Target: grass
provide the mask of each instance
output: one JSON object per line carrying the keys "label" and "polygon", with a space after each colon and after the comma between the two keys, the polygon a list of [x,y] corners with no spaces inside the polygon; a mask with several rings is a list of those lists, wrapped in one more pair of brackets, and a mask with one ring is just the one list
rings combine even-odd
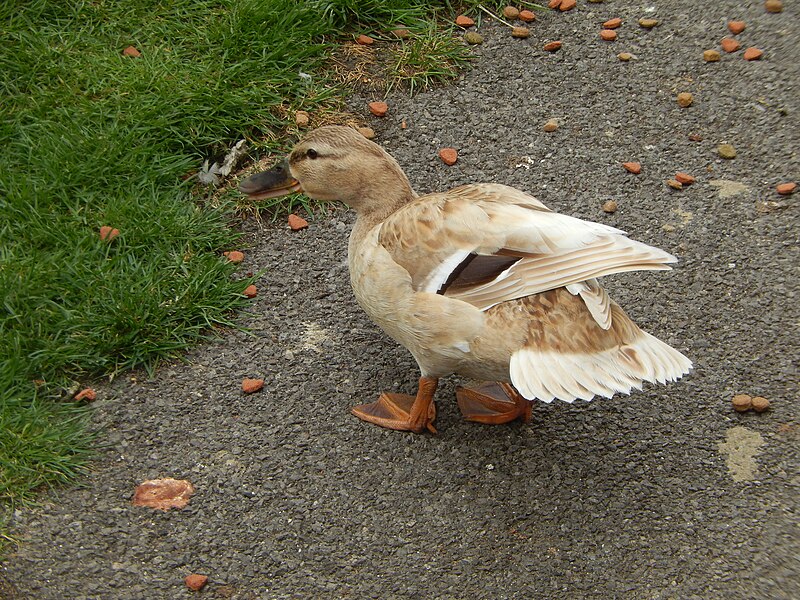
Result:
{"label": "grass", "polygon": [[[437,9],[452,18],[457,8],[449,3],[423,0],[156,0],[128,3],[106,0],[87,1],[11,0],[0,5],[0,142],[0,291],[0,536],[5,536],[2,520],[9,510],[32,501],[40,489],[70,481],[85,472],[97,438],[88,425],[89,408],[71,400],[71,391],[98,377],[109,377],[132,367],[154,368],[160,360],[175,356],[219,327],[231,326],[248,280],[238,280],[220,253],[237,245],[238,235],[229,225],[237,194],[203,189],[192,175],[206,159],[219,158],[237,139],[246,138],[258,154],[282,149],[294,109],[332,110],[343,93],[323,72],[335,44],[354,32],[383,32],[399,24],[421,33],[408,43],[398,43],[388,76],[414,90],[455,74],[464,52],[449,32],[431,24]],[[101,225],[117,227],[122,234],[109,244],[97,236]],[[127,45],[142,52],[138,59],[121,55]]]}
{"label": "grass", "polygon": [[389,65],[384,74],[388,91],[399,85],[407,86],[411,95],[421,88],[426,89],[435,84],[444,82],[457,76],[469,60],[469,54],[461,41],[453,37],[436,35],[436,23],[428,22],[422,31],[419,31],[405,43],[395,45],[392,49]]}

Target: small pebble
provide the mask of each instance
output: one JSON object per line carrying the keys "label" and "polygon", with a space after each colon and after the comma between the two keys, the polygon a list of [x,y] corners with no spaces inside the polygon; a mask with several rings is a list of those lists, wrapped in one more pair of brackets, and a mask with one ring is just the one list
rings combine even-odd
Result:
{"label": "small pebble", "polygon": [[300,110],[295,113],[295,122],[298,127],[307,127],[310,122],[310,118],[309,113],[305,111]]}
{"label": "small pebble", "polygon": [[242,390],[245,394],[251,394],[259,391],[263,389],[264,383],[264,379],[252,378],[246,378],[242,380],[241,386]]}
{"label": "small pebble", "polygon": [[512,6],[506,6],[503,10],[503,14],[505,18],[512,20],[518,18],[520,11],[516,8]]}
{"label": "small pebble", "polygon": [[736,35],[744,31],[746,27],[746,23],[743,21],[729,21],[727,25],[732,34]]}
{"label": "small pebble", "polygon": [[475,45],[483,43],[484,39],[482,35],[474,31],[468,31],[463,36],[465,41],[470,44]]}
{"label": "small pebble", "polygon": [[625,168],[624,169],[633,174],[637,174],[641,173],[641,164],[637,162],[626,162],[621,165]]}
{"label": "small pebble", "polygon": [[369,46],[374,44],[374,39],[369,36],[362,34],[358,36],[357,36],[356,40],[355,40],[357,44],[362,45]]}
{"label": "small pebble", "polygon": [[605,29],[616,29],[620,27],[622,23],[622,18],[612,18],[603,23],[602,26]]}
{"label": "small pebble", "polygon": [[763,56],[763,51],[755,47],[750,47],[745,50],[743,55],[744,59],[750,61],[758,60]]}
{"label": "small pebble", "polygon": [[136,58],[141,56],[141,52],[136,48],[133,46],[127,46],[121,53],[125,56]]}
{"label": "small pebble", "polygon": [[665,223],[667,224],[662,225],[661,229],[666,232],[670,233],[676,231],[676,229],[675,225],[669,223]]}
{"label": "small pebble", "polygon": [[701,142],[703,139],[702,135],[698,134],[690,134],[688,137],[689,140],[693,142]]}
{"label": "small pebble", "polygon": [[732,405],[734,409],[738,412],[745,412],[749,411],[752,407],[752,396],[745,394],[738,394],[733,397],[732,401]]}
{"label": "small pebble", "polygon": [[287,219],[289,227],[294,231],[298,231],[307,228],[309,224],[305,219],[299,216],[294,214],[290,214]]}
{"label": "small pebble", "polygon": [[550,119],[544,124],[543,129],[546,132],[553,132],[557,130],[558,128],[558,124],[556,120],[554,119]]}
{"label": "small pebble", "polygon": [[736,51],[741,48],[741,44],[736,39],[727,37],[720,40],[720,45],[726,53],[731,53]]}
{"label": "small pebble", "polygon": [[604,29],[600,31],[600,36],[603,40],[608,41],[613,41],[617,39],[617,35],[616,31],[609,29]]}
{"label": "small pebble", "polygon": [[717,149],[719,156],[725,159],[732,159],[736,157],[736,151],[733,145],[725,143],[719,145]]}
{"label": "small pebble", "polygon": [[388,110],[388,105],[384,102],[378,101],[368,103],[368,108],[373,115],[379,117],[383,117],[387,114]]}
{"label": "small pebble", "polygon": [[562,0],[550,0],[549,4],[548,2],[548,7],[552,9],[556,9],[559,8],[560,4],[561,4]]}
{"label": "small pebble", "polygon": [[99,236],[101,240],[109,242],[113,240],[120,235],[120,231],[116,228],[108,226],[101,226],[99,232]]}
{"label": "small pebble", "polygon": [[519,19],[525,22],[532,22],[536,19],[536,15],[532,11],[528,10],[523,10],[518,13]]}
{"label": "small pebble", "polygon": [[716,50],[705,50],[703,53],[703,58],[705,62],[718,62],[721,58],[720,53]]}
{"label": "small pebble", "polygon": [[229,262],[236,264],[243,262],[244,258],[244,254],[239,251],[227,251],[222,254],[227,258]]}
{"label": "small pebble", "polygon": [[458,15],[455,20],[455,24],[463,28],[471,27],[475,25],[475,21],[471,18],[464,15]]}
{"label": "small pebble", "polygon": [[690,185],[695,182],[695,178],[691,175],[683,172],[677,172],[675,175],[675,179],[684,185]]}
{"label": "small pebble", "polygon": [[627,62],[633,59],[633,55],[631,53],[625,52],[621,52],[623,53],[618,54],[618,58],[620,61]]}
{"label": "small pebble", "polygon": [[770,404],[769,400],[764,397],[757,396],[752,398],[752,407],[756,412],[760,413],[765,411],[769,408]]}
{"label": "small pebble", "polygon": [[641,18],[638,23],[641,27],[647,29],[651,29],[655,27],[659,24],[658,20],[650,18]]}
{"label": "small pebble", "polygon": [[765,9],[768,13],[780,13],[783,9],[783,5],[781,0],[766,0],[764,5]]}
{"label": "small pebble", "polygon": [[392,31],[393,35],[399,39],[404,40],[410,38],[411,34],[410,30],[406,28],[397,28]]}
{"label": "small pebble", "polygon": [[366,139],[370,139],[370,140],[375,138],[375,132],[372,128],[368,127],[359,127],[358,130]]}
{"label": "small pebble", "polygon": [[257,296],[257,289],[255,285],[251,284],[252,285],[249,285],[244,289],[243,294],[244,295],[248,298],[253,298]]}
{"label": "small pebble", "polygon": [[449,147],[445,147],[447,148],[442,148],[439,152],[439,157],[446,165],[451,166],[457,162],[458,158],[458,153],[456,149]]}
{"label": "small pebble", "polygon": [[558,6],[559,10],[563,12],[568,11],[576,7],[577,1],[575,0],[561,0]]}
{"label": "small pebble", "polygon": [[199,574],[191,574],[185,577],[185,584],[187,588],[193,591],[199,591],[207,584],[208,580],[208,576]]}
{"label": "small pebble", "polygon": [[668,179],[667,178],[666,183],[670,188],[674,189],[679,190],[683,189],[683,184],[679,181],[676,179]]}
{"label": "small pebble", "polygon": [[529,29],[525,27],[512,27],[512,37],[522,39],[529,37],[530,33]]}
{"label": "small pebble", "polygon": [[783,183],[776,186],[776,190],[778,194],[783,195],[790,195],[794,193],[797,188],[797,184],[794,182],[786,182],[788,183]]}
{"label": "small pebble", "polygon": [[607,200],[602,206],[602,210],[607,213],[615,213],[618,207],[616,200]]}
{"label": "small pebble", "polygon": [[686,108],[692,105],[693,101],[693,95],[688,92],[682,92],[677,95],[677,102],[680,107]]}
{"label": "small pebble", "polygon": [[400,125],[401,129],[405,130],[408,126],[406,121],[404,120],[402,120]]}
{"label": "small pebble", "polygon": [[554,52],[558,50],[562,47],[562,42],[560,41],[553,41],[546,43],[543,47],[544,50],[550,52]]}

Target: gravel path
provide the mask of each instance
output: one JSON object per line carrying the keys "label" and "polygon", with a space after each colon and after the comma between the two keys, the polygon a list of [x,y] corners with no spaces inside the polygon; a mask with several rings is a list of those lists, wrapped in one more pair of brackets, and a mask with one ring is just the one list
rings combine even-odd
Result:
{"label": "gravel path", "polygon": [[[374,327],[355,306],[349,287],[344,253],[352,214],[333,208],[300,233],[247,221],[244,271],[265,271],[250,312],[241,318],[252,333],[229,332],[189,353],[185,362],[164,366],[153,378],[131,373],[100,392],[93,416],[105,443],[85,485],[53,494],[40,509],[17,513],[14,527],[23,542],[1,567],[0,596],[37,599],[171,599],[191,596],[182,579],[192,572],[210,576],[202,597],[245,599],[298,598],[800,598],[798,504],[800,420],[797,415],[798,197],[776,195],[775,184],[800,178],[799,4],[788,1],[782,14],[766,14],[760,2],[610,1],[540,15],[528,40],[513,40],[503,28],[485,25],[474,68],[453,86],[413,97],[391,96],[389,117],[371,120],[381,143],[395,155],[420,193],[476,181],[497,181],[528,191],[555,210],[624,228],[632,237],[676,253],[681,261],[673,272],[618,275],[604,280],[611,294],[642,327],[691,356],[697,369],[678,384],[591,403],[536,405],[532,424],[488,427],[461,421],[449,380],[439,390],[438,436],[403,434],[365,425],[349,414],[349,406],[374,398],[381,389],[412,392],[418,376],[411,357]],[[163,513],[130,505],[135,484],[158,476],[190,479],[197,490],[187,508]],[[726,35],[728,18],[748,22],[739,40],[766,51],[761,61],[746,62],[741,51],[704,64],[701,54]],[[736,414],[729,403],[736,392],[766,396],[773,404],[769,412]],[[616,43],[599,40],[600,23],[614,16],[625,20]],[[694,175],[698,182],[677,192],[663,183],[680,170]],[[265,377],[265,390],[245,397],[239,390],[243,377]],[[442,145],[459,149],[460,161],[448,168],[435,156]],[[715,148],[724,141],[735,145],[736,159],[718,159]],[[695,104],[686,110],[676,105],[677,92],[693,92]],[[650,32],[635,24],[640,17],[655,17],[662,23]],[[625,160],[644,165],[638,177],[622,170]],[[559,38],[564,48],[551,55],[540,48]],[[365,114],[366,98],[353,97],[352,109]],[[541,130],[551,117],[561,125],[553,134]],[[613,198],[618,212],[606,215],[600,206]],[[623,64],[615,55],[625,50],[638,58]]]}

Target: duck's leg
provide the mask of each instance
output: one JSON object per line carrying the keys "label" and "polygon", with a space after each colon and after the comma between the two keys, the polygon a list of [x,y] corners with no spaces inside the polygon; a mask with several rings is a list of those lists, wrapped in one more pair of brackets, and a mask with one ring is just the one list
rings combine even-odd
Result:
{"label": "duck's leg", "polygon": [[488,424],[504,424],[519,418],[528,423],[531,418],[531,402],[521,396],[513,386],[504,382],[489,382],[473,388],[457,387],[456,393],[458,404],[463,416],[468,420]]}
{"label": "duck's leg", "polygon": [[376,402],[357,406],[352,409],[352,413],[362,420],[392,429],[419,433],[427,429],[432,433],[437,433],[433,423],[436,413],[433,397],[438,384],[438,378],[420,377],[417,396],[384,392]]}

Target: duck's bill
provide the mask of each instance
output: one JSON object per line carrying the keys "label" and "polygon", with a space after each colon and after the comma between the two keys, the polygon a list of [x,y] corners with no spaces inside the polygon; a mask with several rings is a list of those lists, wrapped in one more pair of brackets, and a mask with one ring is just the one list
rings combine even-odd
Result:
{"label": "duck's bill", "polygon": [[259,200],[284,196],[294,192],[303,191],[298,181],[291,176],[287,165],[284,161],[269,170],[258,173],[247,178],[240,183],[239,187],[240,191],[255,200]]}

